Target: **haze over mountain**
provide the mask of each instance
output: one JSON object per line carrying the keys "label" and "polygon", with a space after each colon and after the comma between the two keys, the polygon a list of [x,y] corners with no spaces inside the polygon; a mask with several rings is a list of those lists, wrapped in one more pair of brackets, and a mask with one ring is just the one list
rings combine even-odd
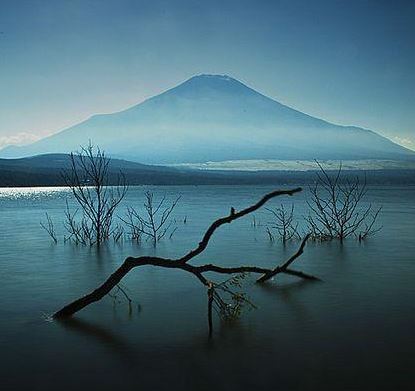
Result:
{"label": "haze over mountain", "polygon": [[193,77],[176,87],[121,112],[93,116],[86,121],[29,145],[20,147],[10,146],[0,151],[0,157],[21,157],[47,153],[65,153],[76,150],[91,141],[113,156],[146,163],[164,164],[179,163],[197,163],[211,161],[266,159],[292,160],[323,159],[385,159],[400,160],[415,159],[415,153],[400,146],[372,131],[353,126],[339,126],[297,111],[259,93],[231,77],[216,75],[202,75]]}

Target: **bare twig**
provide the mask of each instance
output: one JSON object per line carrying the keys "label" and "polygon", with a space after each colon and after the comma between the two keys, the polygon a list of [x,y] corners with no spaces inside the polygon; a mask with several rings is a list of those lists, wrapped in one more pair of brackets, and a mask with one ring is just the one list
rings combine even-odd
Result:
{"label": "bare twig", "polygon": [[46,223],[40,222],[41,227],[46,231],[54,242],[55,244],[58,242],[52,219],[50,217],[47,212],[45,213],[46,217]]}
{"label": "bare twig", "polygon": [[275,236],[270,233],[270,229],[276,231],[279,236],[284,243],[294,238],[301,239],[301,237],[298,231],[298,223],[294,223],[294,203],[289,210],[285,209],[284,205],[282,203],[279,208],[273,209],[265,208],[270,212],[274,218],[273,222],[269,222],[269,227],[267,227],[267,234],[272,242]]}
{"label": "bare twig", "polygon": [[125,219],[121,218],[122,221],[129,227],[132,240],[140,241],[143,236],[144,236],[151,240],[154,245],[159,241],[164,238],[167,233],[170,232],[169,236],[171,239],[177,228],[174,225],[175,221],[170,219],[170,217],[181,197],[177,197],[171,204],[167,205],[165,196],[156,204],[154,201],[154,193],[147,191],[145,195],[144,210],[145,208],[145,217],[139,214],[134,208],[130,207],[127,208],[127,215]]}

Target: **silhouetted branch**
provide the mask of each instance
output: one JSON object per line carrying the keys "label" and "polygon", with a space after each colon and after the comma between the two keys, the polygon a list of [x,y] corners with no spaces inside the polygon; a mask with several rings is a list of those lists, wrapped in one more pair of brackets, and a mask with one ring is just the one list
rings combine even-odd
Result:
{"label": "silhouetted branch", "polygon": [[70,169],[64,170],[62,175],[65,182],[71,190],[73,195],[79,206],[81,215],[79,221],[76,217],[78,210],[72,213],[67,203],[65,215],[66,216],[65,227],[69,234],[68,240],[73,240],[77,243],[97,245],[108,239],[114,234],[112,225],[114,212],[125,196],[128,188],[124,175],[121,172],[118,178],[118,182],[116,186],[108,186],[108,180],[110,159],[105,156],[105,153],[98,148],[94,149],[91,143],[86,147],[81,147],[81,151],[76,154],[72,153],[69,155],[70,161]]}
{"label": "silhouetted branch", "polygon": [[274,241],[274,236],[270,230],[270,228],[276,231],[280,237],[283,243],[294,238],[301,239],[301,237],[298,231],[298,223],[294,223],[294,203],[289,210],[285,209],[284,205],[283,204],[278,208],[274,209],[266,208],[273,216],[274,220],[268,223],[271,225],[267,228],[267,233],[269,237],[270,241]]}
{"label": "silhouetted branch", "polygon": [[166,206],[166,197],[164,196],[156,206],[154,200],[154,193],[147,191],[145,194],[144,210],[145,208],[145,217],[142,217],[134,208],[130,207],[127,208],[127,215],[126,219],[120,218],[130,228],[131,238],[134,240],[139,241],[144,236],[152,240],[155,245],[159,241],[170,231],[169,237],[171,238],[178,227],[172,227],[174,222],[170,218],[171,215],[181,197],[177,197],[171,204]]}
{"label": "silhouetted branch", "polygon": [[362,206],[362,202],[367,192],[366,178],[362,184],[357,176],[353,181],[341,178],[342,170],[341,163],[338,170],[335,175],[330,175],[317,160],[316,162],[320,171],[316,174],[317,178],[317,182],[310,187],[311,199],[307,203],[311,213],[305,218],[314,239],[327,240],[336,238],[342,240],[351,235],[355,235],[362,226],[366,226],[358,237],[361,238],[366,237],[377,232],[373,227],[380,210],[373,214],[371,203],[367,206]]}
{"label": "silhouetted branch", "polygon": [[231,212],[229,216],[221,218],[213,222],[206,232],[198,246],[194,249],[178,260],[178,262],[184,263],[190,260],[202,252],[207,246],[210,239],[213,234],[220,226],[231,222],[255,211],[261,207],[267,202],[271,199],[281,195],[287,195],[291,196],[296,193],[302,191],[301,187],[291,190],[278,190],[267,194],[260,200],[255,204],[238,212],[236,212],[231,209]]}
{"label": "silhouetted branch", "polygon": [[377,220],[377,218],[379,214],[383,207],[379,207],[372,215],[371,213],[366,220],[368,221],[364,221],[363,224],[364,225],[358,237],[360,241],[364,240],[369,237],[372,236],[381,230],[384,227],[380,226],[376,227],[374,226]]}
{"label": "silhouetted branch", "polygon": [[230,214],[215,221],[209,226],[198,246],[180,258],[172,259],[149,256],[133,257],[128,257],[116,271],[101,285],[93,291],[62,308],[53,315],[54,318],[63,318],[68,317],[81,310],[90,304],[99,300],[119,284],[123,277],[134,268],[146,265],[183,270],[192,274],[208,289],[209,327],[211,327],[211,311],[214,305],[221,309],[221,299],[218,295],[219,290],[230,295],[235,304],[233,309],[229,308],[227,314],[237,315],[242,305],[249,302],[242,293],[233,292],[228,285],[237,285],[242,277],[235,276],[223,283],[215,283],[207,279],[204,274],[210,272],[221,274],[239,275],[247,273],[255,273],[263,275],[258,279],[259,283],[267,281],[279,273],[293,274],[302,278],[317,280],[319,278],[289,269],[292,262],[302,254],[309,235],[304,238],[298,251],[280,266],[272,269],[254,266],[223,267],[212,264],[196,266],[187,263],[193,258],[205,250],[214,232],[221,226],[244,216],[258,209],[271,199],[281,195],[292,195],[299,192],[301,188],[291,190],[275,191],[267,194],[255,204],[237,213],[232,207]]}
{"label": "silhouetted branch", "polygon": [[283,273],[287,274],[296,275],[302,278],[313,280],[318,280],[320,279],[312,275],[308,275],[302,272],[296,271],[288,268],[303,252],[307,241],[312,234],[307,234],[304,238],[297,252],[293,255],[284,263],[280,266],[278,266],[274,269],[270,271],[265,272],[257,281],[258,283],[262,283],[272,278],[279,273]]}
{"label": "silhouetted branch", "polygon": [[46,223],[40,222],[41,227],[46,231],[54,242],[55,244],[58,242],[55,231],[53,222],[47,212],[46,213]]}

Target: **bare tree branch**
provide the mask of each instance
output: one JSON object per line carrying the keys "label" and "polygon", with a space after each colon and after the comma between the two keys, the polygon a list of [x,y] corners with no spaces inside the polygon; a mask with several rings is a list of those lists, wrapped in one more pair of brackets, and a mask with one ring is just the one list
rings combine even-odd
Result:
{"label": "bare tree branch", "polygon": [[153,241],[154,246],[170,231],[170,239],[178,228],[173,226],[174,221],[169,218],[177,205],[181,197],[177,197],[170,205],[166,205],[166,196],[162,197],[157,206],[154,206],[154,193],[147,191],[145,194],[144,210],[145,208],[145,217],[142,217],[133,207],[127,207],[127,217],[124,219],[120,217],[121,220],[129,227],[132,240],[140,241],[143,236],[145,236]]}
{"label": "bare tree branch", "polygon": [[[93,245],[94,244],[100,245],[102,242],[109,239],[111,235],[120,238],[114,231],[112,226],[114,213],[116,209],[125,196],[128,189],[124,175],[121,172],[118,177],[118,182],[117,186],[108,186],[108,180],[110,159],[106,157],[104,152],[97,148],[96,149],[90,144],[86,147],[81,147],[80,152],[76,154],[72,153],[69,155],[70,161],[70,169],[64,170],[62,175],[65,182],[71,190],[74,197],[80,207],[81,219],[76,218],[77,212],[72,213],[67,205],[65,214],[66,220],[64,225],[69,235],[68,240],[73,240],[77,243]],[[116,227],[117,233],[120,229]]]}
{"label": "bare tree branch", "polygon": [[274,191],[265,195],[263,198],[253,205],[237,213],[232,207],[230,214],[215,221],[209,226],[198,246],[180,258],[176,259],[172,259],[148,256],[134,257],[128,257],[122,264],[106,281],[93,291],[65,306],[55,313],[53,317],[57,319],[69,317],[81,310],[90,304],[100,300],[119,284],[123,277],[134,268],[146,265],[178,269],[191,273],[208,289],[208,309],[209,327],[211,327],[211,311],[215,304],[220,307],[221,299],[217,295],[219,290],[223,291],[228,289],[227,293],[231,295],[239,307],[234,311],[238,312],[242,304],[246,303],[247,299],[239,293],[231,294],[230,288],[226,288],[227,284],[219,284],[209,281],[203,274],[210,272],[221,274],[239,275],[247,273],[255,273],[263,275],[258,280],[259,283],[267,281],[278,273],[284,273],[298,276],[302,278],[317,280],[318,278],[301,272],[292,270],[288,268],[303,252],[307,240],[309,235],[304,238],[299,249],[296,253],[280,266],[272,269],[254,266],[223,267],[212,264],[207,264],[199,266],[195,266],[187,263],[192,259],[205,250],[214,232],[221,226],[231,222],[257,210],[272,198],[283,195],[292,195],[301,191],[301,187],[293,190]]}
{"label": "bare tree branch", "polygon": [[46,223],[40,222],[41,227],[46,231],[54,242],[55,244],[58,242],[54,226],[53,222],[48,213],[47,212],[45,213],[46,217]]}
{"label": "bare tree branch", "polygon": [[231,213],[226,217],[221,218],[213,222],[207,230],[198,246],[179,259],[178,262],[184,263],[187,262],[204,251],[208,244],[210,239],[215,231],[222,225],[230,223],[235,220],[253,212],[260,208],[267,202],[271,199],[283,195],[287,195],[291,196],[303,190],[300,188],[296,188],[292,190],[278,190],[267,194],[260,200],[255,204],[238,212],[233,211],[233,207],[231,210]]}
{"label": "bare tree branch", "polygon": [[274,219],[273,221],[268,223],[267,231],[270,241],[274,241],[274,236],[271,231],[271,229],[276,231],[284,243],[294,238],[301,239],[301,237],[298,231],[298,223],[294,223],[294,203],[289,210],[285,209],[284,205],[282,203],[281,206],[275,209],[267,208],[265,209],[273,215]]}
{"label": "bare tree branch", "polygon": [[[341,163],[338,170],[335,175],[330,175],[317,160],[316,162],[320,171],[316,174],[317,178],[317,182],[310,188],[311,198],[307,203],[310,210],[309,215],[305,218],[314,239],[324,240],[328,240],[336,238],[342,241],[351,235],[355,235],[363,225],[367,228],[361,232],[359,237],[361,240],[378,231],[374,227],[380,208],[376,214],[372,214],[372,205],[364,206],[362,202],[367,192],[366,177],[362,184],[357,176],[352,182],[349,178],[341,179],[342,167]],[[371,218],[371,223],[367,223]],[[365,235],[366,230],[369,232]]]}

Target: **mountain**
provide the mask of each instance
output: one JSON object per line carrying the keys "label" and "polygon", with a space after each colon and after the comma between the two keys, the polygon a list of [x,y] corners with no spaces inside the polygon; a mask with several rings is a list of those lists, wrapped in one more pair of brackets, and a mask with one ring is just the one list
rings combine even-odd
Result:
{"label": "mountain", "polygon": [[257,92],[231,77],[215,75],[201,75],[193,77],[176,87],[123,111],[110,114],[96,115],[81,123],[27,146],[19,147],[8,147],[0,151],[0,157],[20,157],[48,153],[65,153],[75,150],[91,141],[112,156],[147,163],[165,164],[176,163],[192,163],[212,161],[263,159],[343,159],[389,159],[402,160],[415,158],[415,153],[396,144],[372,131],[352,126],[339,126],[313,117],[288,107]]}

